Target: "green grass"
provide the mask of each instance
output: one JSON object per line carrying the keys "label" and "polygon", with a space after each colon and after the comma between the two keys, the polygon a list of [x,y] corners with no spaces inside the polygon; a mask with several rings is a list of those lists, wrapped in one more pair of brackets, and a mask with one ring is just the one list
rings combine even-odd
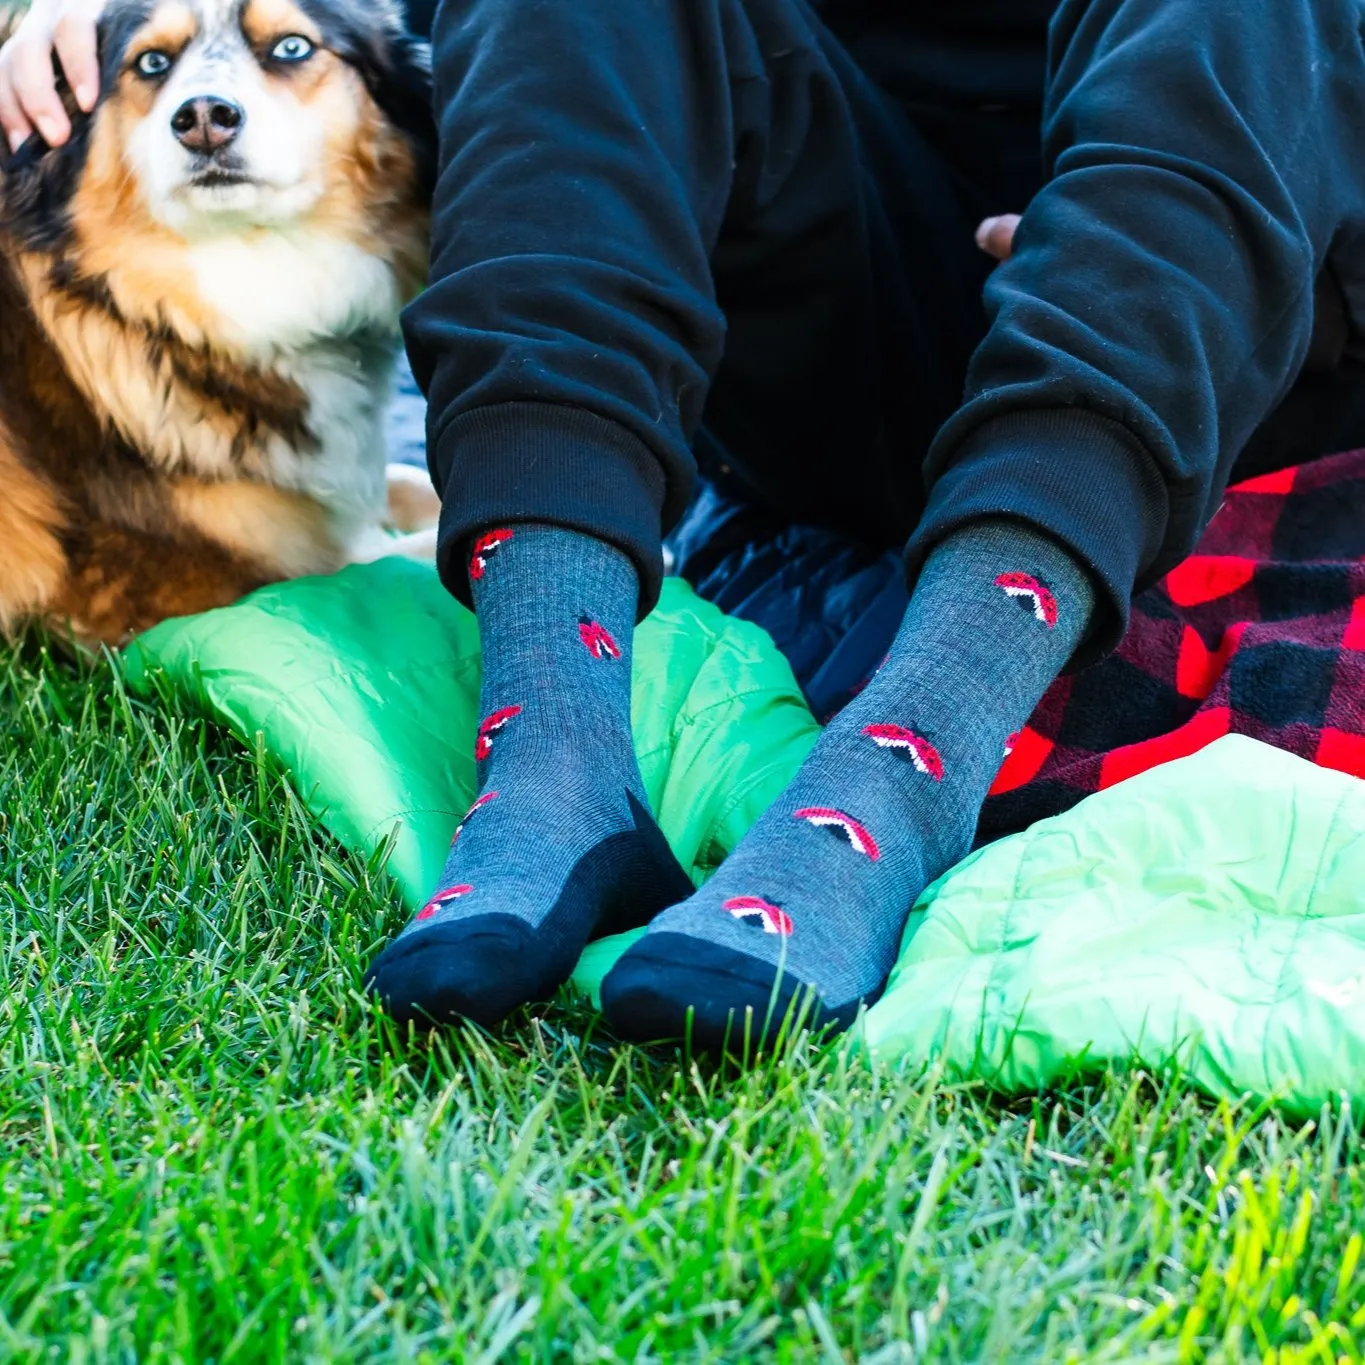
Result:
{"label": "green grass", "polygon": [[345,855],[316,830],[276,769],[211,727],[127,699],[103,665],[81,676],[32,647],[0,658],[0,1159],[0,1358],[22,1360],[791,1360],[829,1362],[1144,1360],[1359,1361],[1365,1323],[1357,1265],[1365,1216],[1360,1133],[1348,1115],[1291,1126],[1260,1110],[1204,1102],[1174,1077],[1115,1074],[1062,1093],[1012,1102],[928,1075],[874,1071],[843,1048],[796,1048],[747,1075],[690,1062],[676,1051],[617,1048],[588,1010],[568,1002],[520,1016],[493,1037],[468,1030],[407,1048],[357,995],[362,964],[404,917],[379,868]]}

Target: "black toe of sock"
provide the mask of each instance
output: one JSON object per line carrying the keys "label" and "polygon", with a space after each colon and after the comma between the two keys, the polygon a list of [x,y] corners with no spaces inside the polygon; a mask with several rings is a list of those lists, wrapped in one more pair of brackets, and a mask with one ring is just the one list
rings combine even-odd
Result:
{"label": "black toe of sock", "polygon": [[556,973],[530,924],[514,915],[489,914],[437,924],[397,939],[380,954],[366,974],[363,987],[381,1001],[387,1013],[400,1024],[412,1022],[420,1027],[469,1020],[489,1028],[522,1004],[551,997],[573,966]]}
{"label": "black toe of sock", "polygon": [[858,1001],[833,1011],[817,1000],[807,1008],[808,988],[791,975],[778,979],[772,966],[745,953],[684,935],[663,932],[646,935],[628,950],[605,977],[601,993],[603,1011],[616,1034],[636,1042],[654,1042],[688,1037],[699,1050],[742,1053],[774,1041],[789,1017],[811,1031],[847,1029],[857,1015]]}

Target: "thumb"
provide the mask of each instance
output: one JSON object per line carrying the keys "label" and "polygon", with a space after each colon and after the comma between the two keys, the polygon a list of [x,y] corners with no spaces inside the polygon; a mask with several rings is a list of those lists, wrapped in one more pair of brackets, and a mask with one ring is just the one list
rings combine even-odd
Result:
{"label": "thumb", "polygon": [[1000,261],[1008,260],[1011,255],[1014,236],[1021,219],[1018,214],[1007,214],[985,219],[976,230],[976,243],[983,251]]}

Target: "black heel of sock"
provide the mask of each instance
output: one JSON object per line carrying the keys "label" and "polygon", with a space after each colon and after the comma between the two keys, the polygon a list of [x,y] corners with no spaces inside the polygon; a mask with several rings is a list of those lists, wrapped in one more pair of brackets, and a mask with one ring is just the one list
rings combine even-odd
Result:
{"label": "black heel of sock", "polygon": [[608,839],[594,851],[606,866],[601,870],[611,889],[603,899],[603,910],[591,936],[595,939],[643,927],[659,912],[690,897],[695,889],[647,807],[627,789],[626,796],[634,828]]}

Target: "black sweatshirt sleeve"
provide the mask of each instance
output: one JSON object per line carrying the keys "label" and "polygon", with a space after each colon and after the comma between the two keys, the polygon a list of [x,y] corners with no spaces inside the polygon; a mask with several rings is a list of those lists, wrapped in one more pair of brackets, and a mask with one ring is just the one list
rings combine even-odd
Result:
{"label": "black sweatshirt sleeve", "polygon": [[929,457],[930,506],[906,554],[912,576],[930,546],[954,526],[988,514],[1015,514],[1051,531],[1093,568],[1111,607],[1092,644],[1102,650],[1122,636],[1130,595],[1187,555],[1220,501],[1232,460],[1291,385],[1304,361],[1312,331],[1314,283],[1345,210],[1361,201],[1362,64],[1358,6],[1345,0],[1065,0],[1052,21],[1044,134],[1047,185],[1025,212],[1011,259],[987,286],[992,327],[971,364],[965,405],[941,432]]}
{"label": "black sweatshirt sleeve", "polygon": [[428,396],[428,450],[434,481],[444,497],[437,565],[450,591],[469,601],[463,554],[472,532],[511,520],[542,520],[601,536],[631,556],[641,577],[641,616],[653,607],[662,573],[661,532],[685,507],[695,473],[688,448],[725,335],[707,261],[725,211],[733,151],[725,72],[714,4],[651,4],[648,17],[626,5],[566,1],[446,0],[434,14],[433,66],[441,148],[430,286],[405,312],[404,327],[415,376]]}

